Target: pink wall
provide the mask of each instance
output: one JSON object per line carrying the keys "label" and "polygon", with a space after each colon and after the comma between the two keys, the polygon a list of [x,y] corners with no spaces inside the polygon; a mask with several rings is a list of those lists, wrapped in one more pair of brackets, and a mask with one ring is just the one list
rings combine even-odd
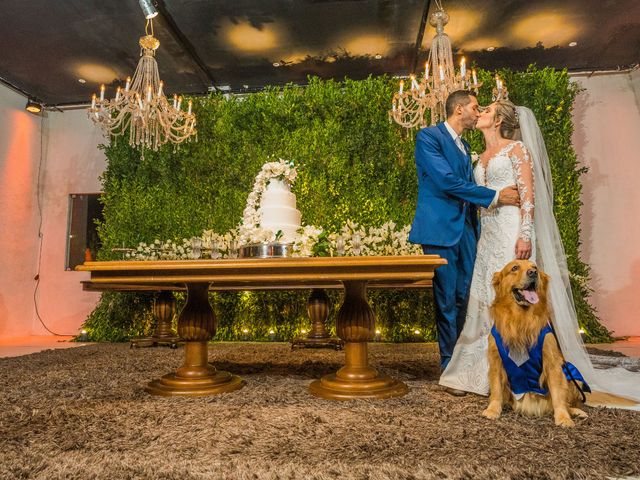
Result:
{"label": "pink wall", "polygon": [[[65,270],[66,243],[69,193],[97,193],[101,191],[99,177],[105,167],[105,156],[97,147],[103,140],[102,134],[87,117],[85,109],[61,113],[49,113],[49,121],[46,166],[42,180],[43,200],[43,241],[40,277],[41,281],[38,296],[39,309],[42,317],[47,325],[53,325],[57,333],[77,334],[79,328],[94,307],[99,298],[100,294],[82,291],[80,282],[89,278],[86,273]],[[41,330],[40,322],[36,320],[33,325],[33,332]]]}
{"label": "pink wall", "polygon": [[37,259],[39,218],[37,208],[36,191],[40,145],[40,119],[23,110],[27,100],[0,85],[0,336],[9,336],[20,335],[30,329],[34,315],[33,293]]}
{"label": "pink wall", "polygon": [[[80,326],[97,302],[99,294],[82,291],[80,281],[88,277],[85,273],[65,271],[68,200],[69,193],[95,193],[100,191],[99,176],[105,165],[104,154],[96,148],[103,138],[87,118],[84,110],[57,113],[49,112],[46,118],[37,117],[23,110],[27,99],[0,85],[0,263],[2,270],[0,277],[0,337],[48,334],[35,313],[34,292],[40,317],[46,326],[55,333],[76,335]],[[40,219],[38,207],[38,189],[42,214],[42,253],[39,270],[40,284],[36,294],[34,277],[38,271],[38,252],[40,245],[38,230]],[[39,164],[41,168],[38,183],[38,170]]]}
{"label": "pink wall", "polygon": [[592,267],[591,287],[595,290],[591,302],[596,308],[603,324],[617,336],[640,335],[640,319],[637,288],[640,283],[640,249],[636,246],[640,235],[640,163],[640,69],[631,73],[615,74],[596,74],[592,76],[574,76],[573,80],[580,84],[585,90],[578,96],[574,111],[574,133],[573,142],[580,162],[590,170],[582,179],[583,187],[581,216],[582,220],[581,247],[582,258]]}

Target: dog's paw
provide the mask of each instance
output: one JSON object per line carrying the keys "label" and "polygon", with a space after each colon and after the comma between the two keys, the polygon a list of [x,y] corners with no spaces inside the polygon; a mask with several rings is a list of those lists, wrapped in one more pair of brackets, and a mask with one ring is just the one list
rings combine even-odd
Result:
{"label": "dog's paw", "polygon": [[568,414],[563,414],[561,415],[556,415],[555,418],[555,424],[558,426],[565,428],[570,428],[575,426],[575,424]]}
{"label": "dog's paw", "polygon": [[582,418],[588,418],[588,414],[582,410],[578,408],[570,408],[569,411],[571,416],[576,416]]}
{"label": "dog's paw", "polygon": [[489,407],[482,412],[482,415],[487,418],[493,420],[495,420],[499,418],[501,414],[501,411],[494,408]]}

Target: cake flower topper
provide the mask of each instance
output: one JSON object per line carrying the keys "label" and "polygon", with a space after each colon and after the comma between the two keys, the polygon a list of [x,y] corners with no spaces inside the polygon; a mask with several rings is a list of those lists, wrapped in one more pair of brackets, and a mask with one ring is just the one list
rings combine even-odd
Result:
{"label": "cake flower topper", "polygon": [[243,213],[243,218],[242,223],[239,228],[240,244],[243,245],[253,243],[267,243],[276,241],[278,232],[273,232],[267,229],[261,228],[260,223],[261,219],[259,211],[261,197],[267,186],[271,180],[280,180],[288,183],[293,184],[297,176],[297,169],[292,162],[279,158],[278,161],[268,162],[264,164],[255,179],[252,191],[247,198],[247,203]]}

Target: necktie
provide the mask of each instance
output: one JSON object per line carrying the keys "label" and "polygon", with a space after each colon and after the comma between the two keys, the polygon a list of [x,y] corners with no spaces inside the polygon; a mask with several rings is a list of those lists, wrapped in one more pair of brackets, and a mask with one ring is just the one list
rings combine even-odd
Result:
{"label": "necktie", "polygon": [[460,136],[456,136],[455,141],[456,144],[461,151],[466,155],[466,151],[463,144]]}

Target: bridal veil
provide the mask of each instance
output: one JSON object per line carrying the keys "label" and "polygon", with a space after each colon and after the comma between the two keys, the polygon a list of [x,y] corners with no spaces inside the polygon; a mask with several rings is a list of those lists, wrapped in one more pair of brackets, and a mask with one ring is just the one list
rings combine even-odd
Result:
{"label": "bridal veil", "polygon": [[529,150],[532,156],[534,172],[535,204],[534,224],[537,242],[537,261],[541,269],[550,275],[549,296],[551,303],[553,325],[562,351],[567,361],[573,363],[581,372],[593,390],[612,394],[634,400],[640,403],[640,373],[635,373],[619,367],[607,369],[594,369],[580,336],[577,316],[572,295],[566,258],[562,242],[553,211],[553,186],[550,165],[544,141],[538,124],[532,111],[528,108],[519,106],[516,110],[518,115],[523,142]]}

